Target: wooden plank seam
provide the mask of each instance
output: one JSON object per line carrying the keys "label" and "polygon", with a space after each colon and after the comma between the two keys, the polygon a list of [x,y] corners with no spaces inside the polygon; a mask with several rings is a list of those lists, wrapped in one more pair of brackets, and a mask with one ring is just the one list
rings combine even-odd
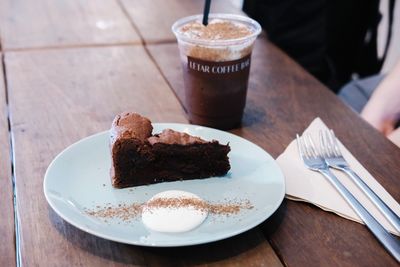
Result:
{"label": "wooden plank seam", "polygon": [[[8,86],[6,72],[6,66],[4,58],[6,54],[2,53],[1,56],[2,71],[4,86],[4,90],[6,106],[7,118],[7,123],[9,143],[9,152],[11,168],[11,175],[12,193],[14,217],[14,242],[16,257],[16,266],[20,266],[20,256],[21,258],[19,247],[19,223],[17,214],[16,189],[15,185],[14,166],[13,140],[12,136],[10,116],[9,102],[8,91]],[[1,41],[0,43],[0,52],[1,50]]]}

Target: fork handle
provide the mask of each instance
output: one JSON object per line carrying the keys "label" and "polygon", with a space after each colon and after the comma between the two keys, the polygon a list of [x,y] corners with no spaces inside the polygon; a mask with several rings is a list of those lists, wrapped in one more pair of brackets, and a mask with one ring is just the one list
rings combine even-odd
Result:
{"label": "fork handle", "polygon": [[400,262],[400,241],[389,233],[361,204],[343,185],[332,172],[328,169],[320,169],[319,172],[323,174],[329,181],[339,192],[350,205],[353,209],[361,218],[364,223],[381,243],[398,262]]}
{"label": "fork handle", "polygon": [[400,234],[400,217],[389,207],[385,204],[382,200],[364,181],[351,169],[349,167],[341,168],[344,171],[362,190],[379,209],[382,213],[389,221]]}

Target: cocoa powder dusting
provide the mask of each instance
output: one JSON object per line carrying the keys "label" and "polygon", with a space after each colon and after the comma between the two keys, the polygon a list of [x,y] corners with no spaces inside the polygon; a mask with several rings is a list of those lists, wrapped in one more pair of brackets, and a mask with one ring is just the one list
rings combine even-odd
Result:
{"label": "cocoa powder dusting", "polygon": [[[212,19],[206,27],[199,21],[193,21],[182,26],[179,30],[182,35],[191,39],[204,40],[212,42],[214,41],[229,40],[234,40],[239,38],[243,38],[252,34],[252,30],[246,25],[241,23],[217,19]],[[247,41],[242,43],[238,47],[232,46],[221,46],[213,47],[201,45],[192,45],[190,44],[182,45],[182,49],[184,50],[184,54],[191,57],[208,61],[213,61],[220,62],[239,59],[245,57],[251,53],[253,46],[253,41]]]}
{"label": "cocoa powder dusting", "polygon": [[170,208],[191,207],[203,211],[207,211],[211,214],[216,215],[222,215],[227,216],[237,214],[244,209],[253,209],[253,206],[249,200],[233,200],[222,203],[213,203],[193,198],[159,198],[146,203],[119,204],[115,206],[108,203],[106,206],[101,207],[97,205],[95,210],[86,209],[85,212],[91,216],[104,219],[119,219],[125,222],[135,219],[141,215],[143,209],[164,208]]}
{"label": "cocoa powder dusting", "polygon": [[115,206],[109,204],[103,207],[97,206],[96,205],[96,209],[92,210],[86,209],[85,212],[89,215],[91,216],[105,219],[110,218],[115,218],[119,219],[123,221],[130,221],[131,219],[135,219],[137,216],[141,214],[143,206],[143,204],[138,204],[135,203],[131,204],[119,204]]}
{"label": "cocoa powder dusting", "polygon": [[222,215],[228,215],[235,214],[239,213],[242,209],[253,209],[254,207],[249,200],[245,200],[245,201],[234,202],[230,202],[223,204],[208,204],[208,209],[211,214]]}
{"label": "cocoa powder dusting", "polygon": [[248,36],[252,33],[249,28],[242,24],[224,20],[214,19],[205,27],[201,22],[197,21],[192,22],[185,25],[180,29],[181,33],[191,37],[195,39],[210,40],[227,40],[240,38]]}

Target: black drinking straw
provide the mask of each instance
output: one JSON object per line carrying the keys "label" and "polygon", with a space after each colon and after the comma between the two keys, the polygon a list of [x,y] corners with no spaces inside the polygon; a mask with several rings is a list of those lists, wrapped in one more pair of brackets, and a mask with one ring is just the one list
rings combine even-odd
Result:
{"label": "black drinking straw", "polygon": [[205,0],[205,3],[203,15],[203,22],[202,20],[203,25],[207,26],[208,24],[208,18],[210,10],[211,0]]}

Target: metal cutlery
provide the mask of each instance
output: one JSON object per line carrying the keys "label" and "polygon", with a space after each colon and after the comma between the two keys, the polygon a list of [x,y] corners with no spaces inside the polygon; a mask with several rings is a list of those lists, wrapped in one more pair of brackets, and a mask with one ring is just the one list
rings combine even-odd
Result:
{"label": "metal cutlery", "polygon": [[322,158],[312,140],[311,136],[308,134],[306,138],[296,135],[299,154],[308,169],[319,172],[327,178],[328,180],[337,190],[350,205],[353,209],[360,217],[365,224],[380,242],[397,261],[400,262],[400,241],[393,236],[376,220],[354,196],[350,193],[330,170],[328,165],[323,158]]}
{"label": "metal cutlery", "polygon": [[342,171],[346,173],[353,181],[367,196],[378,208],[382,213],[395,228],[396,230],[400,232],[400,219],[398,215],[389,207],[385,204],[382,200],[361,178],[351,169],[347,161],[343,157],[339,147],[338,142],[333,130],[320,131],[320,143],[321,153],[324,159],[328,166]]}

